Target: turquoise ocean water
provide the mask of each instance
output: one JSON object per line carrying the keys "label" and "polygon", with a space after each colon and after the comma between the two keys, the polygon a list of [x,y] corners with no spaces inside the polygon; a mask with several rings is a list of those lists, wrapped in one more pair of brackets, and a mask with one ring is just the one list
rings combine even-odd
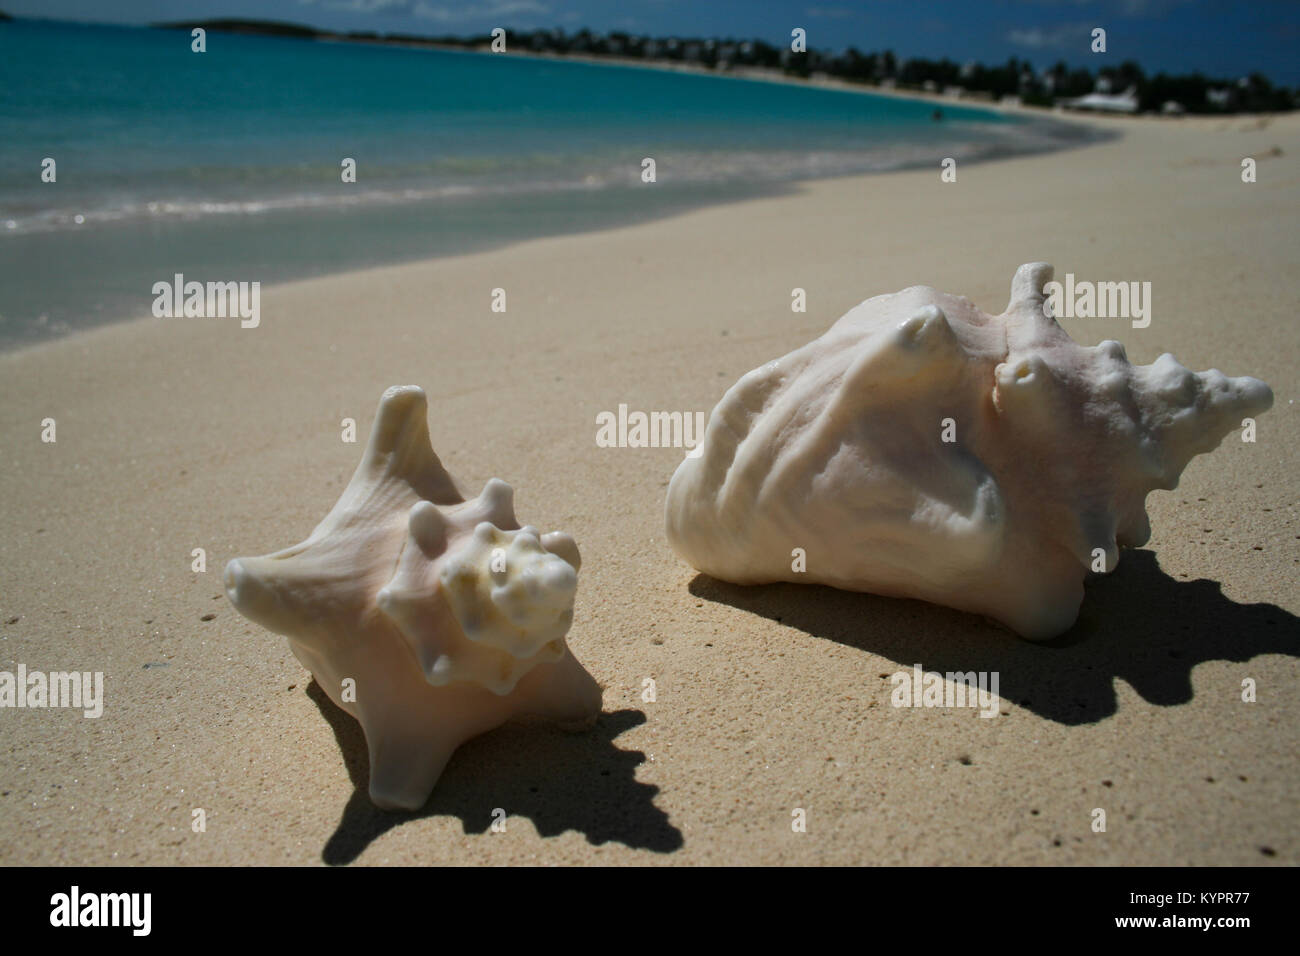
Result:
{"label": "turquoise ocean water", "polygon": [[[187,32],[18,21],[0,24],[0,349],[149,311],[152,284],[180,272],[193,279],[277,281],[384,263],[466,252],[528,237],[605,227],[787,188],[798,179],[934,164],[944,155],[969,160],[1072,146],[1085,134],[1075,126],[944,104],[942,122],[931,121],[931,103],[658,70],[532,58],[209,33],[207,53],[192,54]],[[357,160],[357,183],[343,184],[339,165],[345,156]],[[642,157],[655,158],[658,181],[651,187],[641,182]],[[57,161],[57,183],[40,181],[43,158]]]}

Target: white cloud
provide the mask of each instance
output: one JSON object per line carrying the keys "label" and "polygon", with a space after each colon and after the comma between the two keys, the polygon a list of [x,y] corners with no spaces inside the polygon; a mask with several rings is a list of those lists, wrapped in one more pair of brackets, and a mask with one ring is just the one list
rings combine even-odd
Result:
{"label": "white cloud", "polygon": [[1163,15],[1178,6],[1193,2],[1193,0],[1108,0],[1104,3],[1099,0],[1022,0],[1020,2],[1040,6],[1065,7],[1099,6],[1110,9],[1125,17],[1149,17]]}
{"label": "white cloud", "polygon": [[297,0],[302,5],[319,5],[329,9],[361,14],[379,13],[408,12],[417,17],[440,22],[464,21],[507,16],[515,14],[547,14],[551,8],[540,0],[461,0],[457,2],[438,2],[434,0]]}
{"label": "white cloud", "polygon": [[860,11],[838,6],[827,7],[817,6],[812,6],[805,9],[806,15],[813,18],[834,19],[855,19],[861,16]]}
{"label": "white cloud", "polygon": [[1049,28],[1036,27],[1010,30],[1006,36],[1007,41],[1015,45],[1033,49],[1050,49],[1061,48],[1074,44],[1083,44],[1085,48],[1090,37],[1093,24],[1076,22],[1057,25]]}
{"label": "white cloud", "polygon": [[538,0],[474,0],[457,4],[452,4],[419,0],[413,9],[415,16],[439,22],[451,22],[484,19],[521,14],[545,14],[550,12],[550,7]]}
{"label": "white cloud", "polygon": [[[410,5],[412,0],[324,0],[324,6],[331,9],[360,13],[371,13],[392,10],[407,9]],[[318,0],[298,0],[303,4],[314,4]]]}
{"label": "white cloud", "polygon": [[1190,2],[1190,0],[1123,0],[1120,4],[1122,14],[1129,17],[1137,17],[1160,16],[1170,11],[1176,7]]}

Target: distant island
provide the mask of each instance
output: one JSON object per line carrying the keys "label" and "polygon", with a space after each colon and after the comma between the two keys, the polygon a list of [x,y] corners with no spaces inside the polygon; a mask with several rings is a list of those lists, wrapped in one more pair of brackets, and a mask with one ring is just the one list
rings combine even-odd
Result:
{"label": "distant island", "polygon": [[280,21],[270,21],[227,18],[207,20],[157,23],[149,24],[152,28],[189,30],[200,28],[215,32],[288,37],[312,39],[359,39],[360,35],[335,33],[321,30],[304,25]]}
{"label": "distant island", "polygon": [[[863,53],[852,47],[838,54],[816,49],[798,54],[761,40],[707,39],[638,36],[622,32],[599,33],[584,29],[572,34],[553,29],[507,32],[508,51],[537,54],[651,63],[715,72],[774,73],[785,77],[812,80],[834,79],[874,87],[1047,108],[1061,107],[1122,113],[1207,114],[1282,112],[1300,108],[1300,90],[1275,85],[1259,72],[1236,78],[1211,78],[1199,73],[1172,75],[1161,72],[1149,77],[1134,60],[1093,72],[1082,68],[1071,69],[1062,61],[1037,73],[1027,59],[1012,58],[1000,66],[911,58],[900,61],[891,50]],[[493,40],[489,34],[464,37],[444,36],[434,37],[366,31],[338,32],[285,22],[239,19],[214,19],[150,24],[155,28],[223,32],[343,42],[357,42],[444,49],[489,50]]]}

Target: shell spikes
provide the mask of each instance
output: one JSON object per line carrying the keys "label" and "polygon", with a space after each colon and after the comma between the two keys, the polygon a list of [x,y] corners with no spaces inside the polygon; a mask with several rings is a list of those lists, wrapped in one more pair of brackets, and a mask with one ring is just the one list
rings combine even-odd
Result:
{"label": "shell spikes", "polygon": [[386,809],[416,809],[425,803],[456,746],[519,715],[534,714],[569,725],[590,721],[601,709],[601,689],[568,649],[564,637],[571,623],[580,557],[572,537],[563,533],[541,534],[516,522],[510,485],[492,478],[477,497],[467,501],[432,449],[426,422],[427,400],[420,387],[406,386],[386,390],[363,458],[337,504],[303,543],[260,557],[234,559],[226,565],[224,581],[228,599],[245,617],[289,638],[291,649],[331,699],[362,724],[370,755],[370,798]]}

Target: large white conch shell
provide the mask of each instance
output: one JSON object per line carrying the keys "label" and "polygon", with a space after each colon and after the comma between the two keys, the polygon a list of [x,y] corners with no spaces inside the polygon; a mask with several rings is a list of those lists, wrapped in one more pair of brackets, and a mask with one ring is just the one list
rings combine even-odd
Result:
{"label": "large white conch shell", "polygon": [[1191,457],[1214,449],[1225,435],[1273,404],[1270,388],[1252,377],[1228,378],[1215,369],[1194,375],[1166,353],[1150,366],[1132,366],[1118,341],[1079,347],[1043,308],[1050,264],[1021,265],[1013,280],[1010,304],[1002,315],[983,314],[968,300],[920,286],[866,300],[815,341],[740,378],[713,411],[702,443],[676,470],[667,493],[667,535],[674,550],[698,570],[732,583],[811,582],[938,603],[996,618],[1029,639],[1048,639],[1068,629],[1077,617],[1088,571],[1114,569],[1120,547],[1143,545],[1151,534],[1144,501],[1152,489],[1173,489]]}
{"label": "large white conch shell", "polygon": [[454,748],[467,739],[502,724],[516,714],[536,714],[569,724],[593,718],[601,708],[601,689],[569,651],[563,638],[571,623],[580,557],[571,536],[518,527],[509,484],[492,478],[476,499],[466,501],[430,446],[425,393],[417,387],[393,387],[384,392],[366,451],[341,499],[305,542],[266,556],[231,560],[224,571],[227,596],[242,615],[290,639],[291,649],[334,702],[362,724],[370,755],[370,797],[380,807],[413,809],[424,805]]}

